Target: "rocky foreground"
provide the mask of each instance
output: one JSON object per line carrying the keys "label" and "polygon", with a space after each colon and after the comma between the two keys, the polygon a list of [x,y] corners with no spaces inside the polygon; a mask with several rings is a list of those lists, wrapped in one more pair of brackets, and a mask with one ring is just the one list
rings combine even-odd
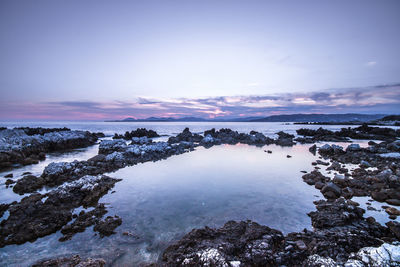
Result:
{"label": "rocky foreground", "polygon": [[54,128],[50,129],[46,128],[33,128],[23,127],[25,128],[5,129],[0,130],[0,170],[16,166],[33,164],[37,163],[41,160],[45,159],[47,152],[58,151],[89,146],[94,144],[97,140],[99,136],[105,136],[98,133],[96,134],[85,131],[72,131],[67,128]]}
{"label": "rocky foreground", "polygon": [[[364,210],[358,207],[358,203],[351,200],[352,196],[367,196],[390,205],[400,206],[400,131],[363,126],[353,129],[345,128],[338,132],[333,132],[322,129],[315,130],[303,129],[298,130],[299,137],[282,132],[277,133],[278,138],[273,139],[254,131],[246,134],[227,129],[205,131],[203,135],[193,133],[187,128],[180,134],[170,137],[167,142],[155,142],[150,138],[159,134],[142,128],[123,135],[115,135],[113,140],[101,140],[98,155],[88,160],[48,164],[40,176],[26,175],[16,181],[10,179],[15,193],[28,195],[19,202],[0,204],[0,217],[7,211],[10,216],[0,222],[0,247],[32,241],[60,230],[63,235],[59,241],[67,240],[91,226],[102,236],[110,235],[123,221],[117,216],[104,218],[107,212],[105,205],[97,201],[119,181],[101,174],[143,162],[160,160],[191,151],[200,146],[208,148],[215,145],[240,143],[259,146],[273,144],[292,147],[296,142],[311,143],[322,141],[334,141],[349,142],[354,139],[384,140],[380,143],[370,142],[366,149],[351,143],[346,149],[336,145],[312,145],[309,152],[320,155],[320,159],[313,163],[315,170],[302,176],[304,181],[320,190],[326,199],[315,202],[316,210],[309,213],[314,230],[284,235],[279,231],[251,222],[229,222],[219,229],[206,228],[194,230],[166,249],[156,266],[351,266],[400,266],[400,223],[394,220],[400,215],[400,210],[388,205],[386,210],[393,220],[385,226],[376,223],[372,217],[364,218]],[[98,136],[87,132],[36,130],[29,135],[22,129],[0,130],[2,154],[36,155],[37,151],[48,151],[64,144],[70,145],[94,143]],[[42,261],[36,266],[56,266],[64,264],[68,266],[102,266],[106,263],[100,259],[83,259],[75,257]],[[322,174],[319,166],[338,173],[332,178]],[[74,208],[82,207],[93,207],[90,211],[74,214]],[[44,194],[36,192],[46,186],[53,189]],[[346,164],[355,164],[359,167],[350,172]],[[29,141],[36,150],[29,154]]]}

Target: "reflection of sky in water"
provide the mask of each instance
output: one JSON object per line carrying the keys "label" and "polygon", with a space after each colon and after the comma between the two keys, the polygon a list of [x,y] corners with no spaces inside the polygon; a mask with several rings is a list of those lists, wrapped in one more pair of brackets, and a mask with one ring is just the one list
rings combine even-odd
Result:
{"label": "reflection of sky in water", "polygon": [[[261,148],[244,145],[229,146],[229,144],[208,149],[198,148],[193,152],[171,157],[166,160],[141,164],[122,169],[108,175],[124,179],[113,188],[117,192],[104,196],[101,201],[108,204],[110,216],[116,214],[123,218],[123,224],[116,230],[118,234],[101,239],[93,234],[91,229],[76,235],[69,241],[62,243],[58,242],[59,233],[39,239],[36,242],[2,248],[0,254],[0,263],[7,264],[29,263],[41,258],[74,253],[78,253],[84,256],[101,256],[109,262],[115,260],[114,264],[118,266],[125,263],[137,264],[144,261],[155,261],[161,252],[167,245],[192,229],[205,226],[220,226],[229,220],[241,220],[250,219],[285,232],[299,231],[305,228],[310,229],[310,218],[305,214],[315,209],[312,201],[321,194],[315,189],[302,181],[300,170],[312,170],[311,162],[316,159],[308,150],[309,145],[304,146],[300,145],[289,148],[282,148],[274,145]],[[126,231],[133,233],[136,237],[121,235]],[[272,154],[265,153],[264,149],[273,150]],[[293,158],[287,158],[288,153]],[[18,258],[11,256],[19,254]],[[121,256],[116,259],[117,254]]]}
{"label": "reflection of sky in water", "polygon": [[[321,197],[319,191],[303,182],[300,171],[313,169],[311,162],[316,160],[319,156],[313,156],[307,149],[312,145],[300,145],[284,148],[272,145],[261,148],[239,144],[235,146],[223,145],[207,149],[199,147],[193,152],[171,157],[166,160],[146,163],[122,169],[107,175],[124,179],[115,186],[115,193],[104,196],[100,201],[108,204],[109,215],[119,215],[123,220],[123,224],[116,230],[117,234],[101,239],[89,229],[74,236],[69,242],[58,242],[59,232],[30,243],[9,246],[0,249],[0,265],[25,266],[39,259],[64,255],[79,254],[83,257],[102,257],[115,266],[127,265],[137,265],[142,262],[155,261],[163,249],[169,244],[194,228],[209,226],[220,226],[229,220],[241,220],[250,219],[262,224],[278,229],[286,233],[310,227],[310,219],[306,214],[315,209],[312,201]],[[271,136],[279,130],[293,133],[305,125],[285,125],[281,123],[122,123],[113,124],[103,123],[67,124],[71,129],[80,129],[112,133],[144,127],[154,129],[163,134],[173,134],[181,131],[187,125],[195,132],[200,132],[213,127],[219,128],[228,127],[244,133],[254,129]],[[35,175],[40,175],[49,162],[84,160],[98,154],[98,144],[91,147],[73,150],[67,153],[48,153],[46,160],[36,165],[25,166],[14,170],[1,172],[1,177],[10,172],[14,173],[14,179],[19,178],[23,172],[31,172]],[[0,178],[0,203],[22,198],[13,193],[11,188],[6,189],[4,183],[6,179]],[[367,211],[365,217],[373,216],[380,222],[388,221],[388,216],[385,212]],[[354,198],[364,209],[367,198]],[[363,147],[368,146],[367,141],[353,140]],[[48,124],[37,126],[61,127],[61,125]],[[121,235],[127,230],[135,236]],[[346,148],[350,143],[335,143]],[[343,126],[323,127],[337,130]],[[273,150],[272,154],[264,153],[264,149]],[[371,203],[379,209],[380,203]],[[319,166],[324,174],[325,166]],[[320,126],[305,126],[309,128],[317,128]],[[82,209],[77,208],[75,214]],[[325,144],[320,142],[317,146]],[[292,159],[285,156],[291,155]],[[356,166],[348,166],[352,169]]]}

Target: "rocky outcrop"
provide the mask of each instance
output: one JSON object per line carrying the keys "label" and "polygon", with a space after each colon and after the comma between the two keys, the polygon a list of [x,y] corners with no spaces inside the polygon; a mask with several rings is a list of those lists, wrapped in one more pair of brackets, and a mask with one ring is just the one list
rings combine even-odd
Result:
{"label": "rocky outcrop", "polygon": [[305,136],[304,138],[297,138],[296,140],[302,143],[311,143],[319,141],[323,141],[344,142],[349,141],[349,138],[354,139],[374,140],[395,141],[397,137],[400,137],[400,131],[390,128],[374,127],[370,127],[366,124],[362,124],[364,125],[354,128],[343,128],[339,131],[331,131],[326,129],[320,128],[316,130],[305,128],[301,128],[296,131],[298,135]]}
{"label": "rocky outcrop", "polygon": [[130,140],[135,137],[139,137],[137,138],[144,137],[153,138],[161,136],[155,131],[153,130],[148,130],[145,128],[137,128],[136,130],[129,132],[130,131],[126,131],[124,135],[115,134],[113,138],[114,139],[121,139]]}
{"label": "rocky outcrop", "polygon": [[75,256],[67,257],[59,257],[61,258],[43,260],[32,265],[32,267],[53,267],[57,266],[70,267],[101,267],[105,266],[106,263],[104,259],[98,258],[93,259],[91,258],[83,259],[78,255],[73,255]]}
{"label": "rocky outcrop", "polygon": [[111,189],[118,180],[105,176],[86,176],[74,182],[64,184],[46,194],[35,193],[24,198],[19,202],[11,203],[8,208],[9,214],[8,218],[0,222],[0,247],[11,244],[21,244],[28,241],[33,241],[38,238],[51,234],[59,230],[72,219],[72,210],[81,206],[85,207],[96,206],[99,199]]}
{"label": "rocky outcrop", "polygon": [[47,133],[43,128],[40,132],[45,132],[42,134],[29,135],[24,131],[32,132],[25,129],[8,129],[0,131],[0,169],[11,167],[16,164],[23,165],[34,164],[45,158],[45,153],[53,151],[71,149],[81,147],[85,147],[93,144],[97,141],[98,137],[97,135],[89,132],[79,131],[51,131],[51,128]]}
{"label": "rocky outcrop", "polygon": [[331,202],[321,201],[316,204],[318,211],[310,214],[311,219],[315,230],[296,233],[290,233],[285,237],[281,232],[259,224],[249,221],[236,222],[232,221],[228,222],[222,227],[218,229],[205,228],[193,230],[177,242],[166,249],[163,254],[161,265],[172,266],[279,266],[283,265],[290,266],[317,266],[321,263],[344,264],[364,247],[383,245],[382,238],[392,242],[394,238],[387,228],[383,227],[371,220],[367,221],[362,217],[363,211],[342,199]]}

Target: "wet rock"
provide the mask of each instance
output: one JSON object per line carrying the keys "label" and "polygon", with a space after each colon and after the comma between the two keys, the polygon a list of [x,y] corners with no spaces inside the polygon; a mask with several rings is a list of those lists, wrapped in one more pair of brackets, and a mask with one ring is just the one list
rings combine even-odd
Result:
{"label": "wet rock", "polygon": [[10,173],[4,176],[6,178],[13,178],[13,173]]}
{"label": "wet rock", "polygon": [[20,179],[19,179],[15,186],[13,187],[13,191],[18,194],[23,194],[35,191],[39,189],[43,186],[45,182],[43,178],[34,176],[35,175],[27,175]]}
{"label": "wet rock", "polygon": [[82,206],[86,207],[91,206],[96,206],[99,198],[108,192],[119,180],[104,176],[86,176],[74,182],[64,184],[44,195],[37,193],[25,197],[19,202],[12,203],[8,208],[9,214],[8,218],[0,222],[0,247],[12,244],[21,244],[29,241],[33,241],[40,237],[46,236],[59,230],[72,219],[72,209]]}
{"label": "wet rock", "polygon": [[122,224],[122,220],[120,217],[116,216],[112,217],[113,216],[108,216],[105,220],[97,222],[97,223],[94,228],[94,231],[99,232],[101,237],[111,235],[115,233],[114,231],[118,226]]}
{"label": "wet rock", "polygon": [[160,136],[157,132],[152,130],[148,130],[145,128],[137,128],[136,130],[129,132],[130,131],[126,131],[124,135],[115,134],[113,138],[114,139],[118,139],[133,140],[131,139],[135,137],[139,138],[143,137],[152,138],[158,137]]}
{"label": "wet rock", "polygon": [[390,230],[397,238],[399,241],[400,239],[400,223],[396,221],[390,221],[386,223],[386,225]]}
{"label": "wet rock", "polygon": [[[207,228],[194,230],[183,237],[180,241],[166,249],[163,254],[163,262],[168,265],[212,266],[230,266],[230,262],[238,262],[245,266],[277,265],[275,251],[278,249],[283,250],[287,246],[280,247],[283,240],[283,236],[281,232],[272,229],[266,226],[262,226],[256,223],[248,221],[246,222],[237,222],[229,221],[221,229],[215,229]],[[293,253],[291,261],[295,261]]]}
{"label": "wet rock", "polygon": [[342,192],[341,191],[340,187],[339,187],[335,184],[331,182],[329,182],[321,189],[321,193],[328,199],[333,199],[338,198],[340,197]]}
{"label": "wet rock", "polygon": [[127,147],[127,145],[125,141],[123,140],[117,139],[115,140],[103,140],[100,142],[99,149],[99,154],[108,154],[117,151],[122,151],[126,149]]}
{"label": "wet rock", "polygon": [[350,152],[359,151],[361,150],[361,148],[359,144],[351,144],[346,148],[346,152]]}
{"label": "wet rock", "polygon": [[329,162],[325,162],[321,160],[316,160],[316,164],[327,166],[331,165],[330,164]]}
{"label": "wet rock", "polygon": [[315,155],[316,153],[317,147],[314,143],[314,145],[312,145],[309,149],[310,152]]}
{"label": "wet rock", "polygon": [[386,199],[385,201],[389,204],[397,206],[400,206],[400,199]]}
{"label": "wet rock", "polygon": [[364,168],[368,168],[371,167],[371,164],[368,162],[364,160],[361,160],[360,165],[360,167]]}
{"label": "wet rock", "polygon": [[106,214],[107,212],[106,208],[105,208],[104,204],[100,204],[96,206],[96,208],[88,212],[82,211],[79,214],[73,223],[65,225],[61,230],[61,232],[64,236],[59,239],[59,241],[65,241],[71,239],[74,234],[85,231],[86,228],[95,224],[98,223],[102,216]]}
{"label": "wet rock", "polygon": [[172,144],[173,143],[178,143],[183,141],[190,142],[199,142],[204,138],[198,134],[194,134],[188,129],[190,128],[185,128],[182,132],[175,137],[171,137],[168,139],[168,143]]}
{"label": "wet rock", "polygon": [[393,207],[389,207],[384,210],[390,215],[392,215],[399,216],[400,214],[400,210],[397,209]]}
{"label": "wet rock", "polygon": [[282,131],[281,131],[277,133],[278,137],[278,139],[274,142],[278,145],[283,146],[292,146],[296,143],[293,141],[294,135],[289,134]]}
{"label": "wet rock", "polygon": [[214,138],[209,134],[207,135],[201,140],[200,144],[207,147],[208,146],[214,145],[214,144],[218,142],[219,141]]}
{"label": "wet rock", "polygon": [[142,136],[144,137],[133,137],[132,140],[132,144],[138,144],[142,145],[143,144],[147,144],[152,142],[153,141],[146,136]]}
{"label": "wet rock", "polygon": [[308,214],[311,218],[313,227],[318,229],[331,228],[333,227],[347,225],[355,221],[361,220],[363,215],[365,211],[358,207],[351,205],[347,204],[343,197],[331,202],[323,200],[316,201],[317,212],[311,212]]}
{"label": "wet rock", "polygon": [[7,179],[5,183],[6,186],[8,186],[15,183],[15,181],[11,179]]}
{"label": "wet rock", "polygon": [[378,247],[367,247],[361,249],[356,253],[351,254],[349,260],[345,264],[346,267],[355,266],[362,266],[381,267],[400,266],[400,243],[391,244],[385,243]]}
{"label": "wet rock", "polygon": [[89,146],[95,143],[98,138],[95,134],[89,132],[79,131],[51,131],[43,134],[27,135],[25,131],[21,129],[9,129],[0,131],[0,168],[9,167],[15,164],[20,164],[25,165],[37,163],[45,158],[45,153],[49,152]]}
{"label": "wet rock", "polygon": [[382,191],[377,191],[379,192],[371,192],[371,197],[375,200],[380,202],[384,202],[388,197],[387,193]]}
{"label": "wet rock", "polygon": [[311,185],[317,184],[315,183],[320,182],[324,184],[330,180],[329,177],[327,177],[323,175],[318,171],[317,170],[313,170],[313,171],[309,173],[302,176],[303,180],[308,184]]}
{"label": "wet rock", "polygon": [[101,267],[105,266],[106,262],[103,259],[99,258],[94,259],[90,258],[85,259],[81,259],[79,255],[73,255],[75,256],[67,257],[59,257],[61,258],[43,260],[39,262],[32,265],[32,267],[53,267],[57,266],[68,267]]}

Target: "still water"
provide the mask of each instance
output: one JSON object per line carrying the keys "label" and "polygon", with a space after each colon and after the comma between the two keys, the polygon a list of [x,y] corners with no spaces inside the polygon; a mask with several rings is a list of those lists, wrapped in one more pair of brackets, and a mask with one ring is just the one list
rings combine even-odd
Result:
{"label": "still water", "polygon": [[[108,215],[119,215],[123,221],[122,225],[116,229],[116,234],[109,237],[100,238],[89,228],[85,232],[77,234],[70,240],[65,242],[57,241],[61,236],[60,232],[22,245],[12,245],[0,249],[0,266],[27,266],[40,259],[75,254],[79,254],[83,257],[102,257],[112,266],[133,266],[156,261],[167,246],[194,228],[207,226],[219,227],[229,220],[252,220],[285,232],[300,231],[305,228],[311,229],[310,220],[307,213],[316,209],[312,201],[322,198],[319,191],[303,182],[301,170],[310,171],[314,167],[310,164],[318,158],[308,151],[309,145],[299,145],[284,148],[273,145],[262,147],[239,145],[217,145],[209,149],[198,148],[194,151],[156,162],[149,162],[129,167],[107,174],[112,177],[124,179],[114,187],[115,192],[106,194],[100,201],[107,204]],[[200,132],[212,128],[229,128],[243,132],[256,130],[270,136],[281,130],[291,133],[304,126],[279,123],[131,123],[77,122],[17,123],[7,122],[0,125],[10,127],[21,126],[40,127],[68,127],[74,130],[88,130],[96,132],[103,132],[110,136],[116,132],[121,133],[141,127],[152,129],[163,135],[173,135],[188,127],[194,132]],[[38,176],[49,162],[84,160],[98,154],[98,144],[90,147],[66,152],[49,154],[46,160],[37,165],[26,166],[12,171],[15,178],[19,178],[23,172],[29,171]],[[0,202],[7,203],[22,198],[4,186],[5,179],[0,178]],[[334,131],[342,126],[327,126]],[[265,149],[272,150],[272,154],[265,153]],[[1,177],[10,172],[0,172]],[[320,126],[305,126],[312,129]],[[78,208],[74,213],[80,213]]]}
{"label": "still water", "polygon": [[[311,162],[316,159],[308,150],[308,146],[301,145],[288,148],[282,148],[274,145],[261,148],[244,145],[224,145],[210,148],[197,148],[196,151],[176,156],[157,162],[150,162],[122,169],[107,175],[124,179],[114,187],[115,192],[104,196],[100,201],[107,204],[109,215],[119,215],[123,220],[123,224],[116,229],[116,234],[109,237],[101,238],[90,229],[76,235],[71,240],[61,243],[57,241],[61,234],[57,233],[20,246],[14,245],[0,249],[0,265],[24,266],[43,258],[77,253],[85,257],[102,257],[115,266],[128,265],[136,266],[141,263],[156,261],[164,248],[172,241],[177,239],[192,229],[205,226],[220,226],[229,220],[244,220],[249,219],[286,232],[299,231],[305,228],[310,229],[310,220],[306,213],[315,209],[312,201],[318,199],[320,195],[318,191],[304,183],[301,178],[301,170],[311,171]],[[272,154],[265,153],[264,149],[273,150]],[[123,235],[124,232],[131,232],[132,236]],[[286,158],[289,153],[293,158]]]}

